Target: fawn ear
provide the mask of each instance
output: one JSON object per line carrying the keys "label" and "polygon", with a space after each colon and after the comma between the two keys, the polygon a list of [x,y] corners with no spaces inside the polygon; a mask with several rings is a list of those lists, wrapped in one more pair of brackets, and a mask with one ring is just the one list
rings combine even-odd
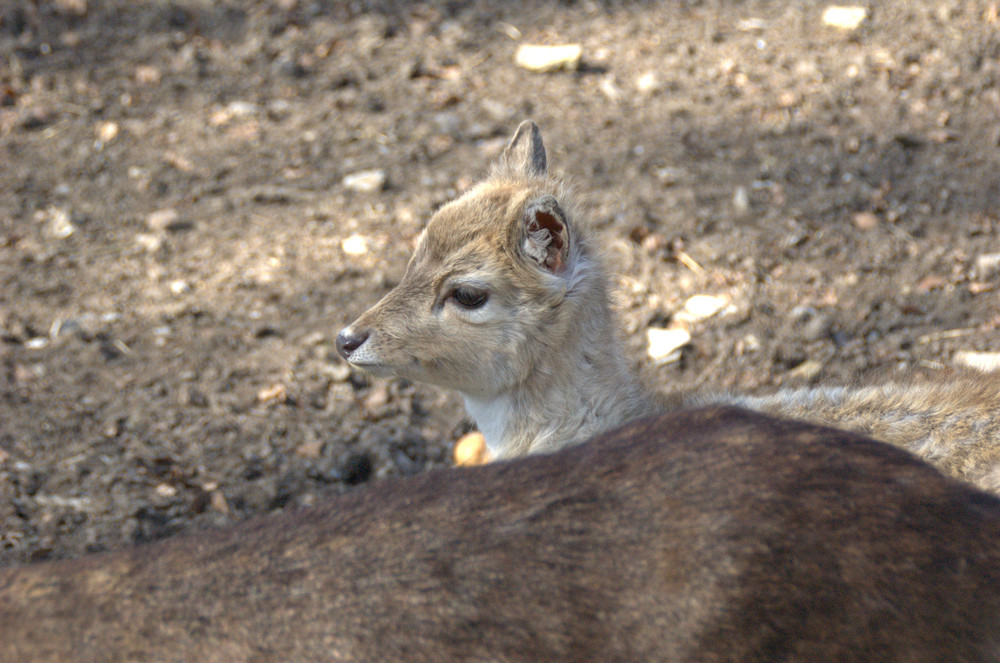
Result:
{"label": "fawn ear", "polygon": [[523,219],[523,248],[528,257],[542,268],[555,274],[562,274],[568,263],[570,243],[569,229],[564,214],[555,197],[545,196],[532,202],[526,207]]}
{"label": "fawn ear", "polygon": [[520,125],[501,155],[500,162],[512,172],[531,177],[543,177],[546,172],[546,155],[540,131],[536,124],[530,120],[525,120]]}

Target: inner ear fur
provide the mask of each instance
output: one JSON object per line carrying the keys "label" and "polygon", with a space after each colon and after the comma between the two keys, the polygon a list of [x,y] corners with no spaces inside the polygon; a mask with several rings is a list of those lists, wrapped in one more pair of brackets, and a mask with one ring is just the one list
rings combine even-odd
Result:
{"label": "inner ear fur", "polygon": [[565,271],[569,260],[570,238],[568,225],[563,211],[555,197],[545,196],[532,202],[526,207],[523,218],[523,248],[526,255],[542,268],[554,274],[560,274]]}

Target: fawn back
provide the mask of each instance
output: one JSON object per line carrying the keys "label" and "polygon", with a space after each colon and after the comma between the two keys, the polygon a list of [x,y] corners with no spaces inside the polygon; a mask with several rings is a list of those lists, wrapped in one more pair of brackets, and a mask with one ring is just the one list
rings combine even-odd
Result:
{"label": "fawn back", "polygon": [[1000,661],[1000,500],[956,482],[900,450],[845,432],[770,418],[734,408],[707,408],[637,421],[583,445],[481,467],[439,471],[408,479],[387,480],[308,510],[261,518],[221,531],[198,533],[122,552],[0,570],[0,661],[393,661],[740,661]]}

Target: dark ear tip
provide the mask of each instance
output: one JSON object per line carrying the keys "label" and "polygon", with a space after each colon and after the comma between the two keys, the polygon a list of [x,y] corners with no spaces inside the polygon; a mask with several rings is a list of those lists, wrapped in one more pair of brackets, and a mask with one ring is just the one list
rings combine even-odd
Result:
{"label": "dark ear tip", "polygon": [[537,124],[532,119],[526,119],[520,123],[508,144],[512,146],[527,138],[529,139],[529,143],[533,143],[541,140],[541,132]]}
{"label": "dark ear tip", "polygon": [[526,119],[521,122],[516,131],[515,135],[523,132],[540,133],[540,130],[537,124],[531,119]]}
{"label": "dark ear tip", "polygon": [[537,125],[530,119],[522,122],[506,147],[501,157],[501,162],[506,164],[515,171],[530,176],[544,176],[547,168],[545,150],[540,131]]}

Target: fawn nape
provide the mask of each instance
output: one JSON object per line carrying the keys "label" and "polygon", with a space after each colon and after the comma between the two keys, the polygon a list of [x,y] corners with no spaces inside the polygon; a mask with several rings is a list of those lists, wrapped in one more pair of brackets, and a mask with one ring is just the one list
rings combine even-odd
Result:
{"label": "fawn nape", "polygon": [[908,453],[853,433],[770,417],[731,407],[714,407],[637,420],[585,444],[478,467],[435,471],[407,479],[389,479],[306,510],[259,518],[224,530],[196,533],[130,550],[0,570],[0,662],[196,661],[530,661],[851,662],[1000,661],[1000,499],[944,476]]}
{"label": "fawn nape", "polygon": [[491,456],[499,460],[579,442],[630,419],[672,407],[730,403],[763,412],[859,431],[912,451],[955,476],[992,491],[1000,492],[1000,374],[970,373],[934,382],[895,381],[851,388],[783,389],[769,395],[748,396],[719,393],[657,394],[644,387],[622,353],[618,327],[610,305],[608,280],[595,240],[575,206],[568,186],[548,172],[545,148],[535,123],[522,123],[487,177],[430,218],[399,285],[337,336],[338,351],[354,367],[377,376],[397,376],[457,389],[485,438]]}

